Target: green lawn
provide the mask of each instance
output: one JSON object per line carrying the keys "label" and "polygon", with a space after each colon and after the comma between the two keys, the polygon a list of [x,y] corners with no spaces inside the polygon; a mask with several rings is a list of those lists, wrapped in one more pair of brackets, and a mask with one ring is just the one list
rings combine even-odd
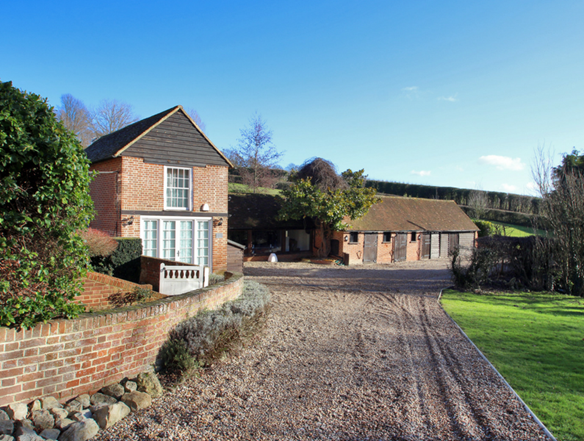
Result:
{"label": "green lawn", "polygon": [[[237,193],[241,194],[254,193],[247,185],[235,183],[228,183],[228,193]],[[275,195],[279,195],[281,192],[281,190],[268,188],[258,187],[257,193]]]}
{"label": "green lawn", "polygon": [[560,440],[584,440],[584,299],[575,297],[545,293],[503,293],[482,295],[446,290],[442,298],[443,306],[546,426]]}
{"label": "green lawn", "polygon": [[[501,222],[489,221],[493,224],[498,225],[504,228],[504,232],[506,236],[519,237],[531,236],[535,234],[533,228],[529,227],[522,226],[504,223]],[[546,234],[543,230],[536,230],[536,234],[542,236]]]}

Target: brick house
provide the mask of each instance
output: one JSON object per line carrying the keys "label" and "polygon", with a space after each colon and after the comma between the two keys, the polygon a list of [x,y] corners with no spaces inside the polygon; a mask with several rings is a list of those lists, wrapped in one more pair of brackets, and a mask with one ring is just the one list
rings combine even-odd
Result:
{"label": "brick house", "polygon": [[85,150],[92,164],[90,170],[98,172],[90,187],[90,192],[97,214],[90,227],[118,237],[142,237],[143,255],[211,267],[211,271],[225,270],[227,263],[228,188],[228,170],[232,165],[199,128],[180,105],[137,122],[97,140]]}
{"label": "brick house", "polygon": [[331,254],[345,257],[349,264],[370,263],[368,262],[386,263],[447,257],[450,250],[459,245],[464,253],[474,247],[479,229],[454,201],[396,197],[381,197],[382,202],[374,205],[363,218],[353,221],[346,221],[352,226],[348,230],[334,233],[331,245]]}

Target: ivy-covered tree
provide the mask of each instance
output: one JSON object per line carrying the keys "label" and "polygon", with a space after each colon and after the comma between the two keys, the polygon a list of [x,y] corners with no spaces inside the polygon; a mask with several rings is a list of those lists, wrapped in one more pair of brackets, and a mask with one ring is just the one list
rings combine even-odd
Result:
{"label": "ivy-covered tree", "polygon": [[40,96],[18,90],[10,82],[0,83],[0,326],[20,326],[24,328],[58,317],[73,317],[83,310],[82,306],[72,302],[81,289],[79,278],[85,275],[88,261],[86,246],[77,232],[86,229],[93,215],[93,206],[89,193],[90,176],[88,159],[79,140],[57,120],[52,108]]}
{"label": "ivy-covered tree", "polygon": [[290,187],[281,193],[286,200],[281,209],[279,215],[282,220],[293,219],[312,218],[317,228],[318,235],[321,239],[318,248],[318,257],[326,257],[330,252],[330,243],[333,231],[341,231],[351,227],[344,221],[348,218],[352,220],[358,219],[364,216],[372,205],[379,202],[375,188],[364,188],[366,177],[363,169],[355,172],[349,169],[338,176],[331,162],[317,158],[302,166],[297,175],[296,180]]}

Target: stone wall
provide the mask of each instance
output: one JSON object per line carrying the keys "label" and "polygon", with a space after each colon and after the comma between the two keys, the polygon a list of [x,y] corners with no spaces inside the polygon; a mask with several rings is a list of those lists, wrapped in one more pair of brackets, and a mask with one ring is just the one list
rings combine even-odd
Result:
{"label": "stone wall", "polygon": [[185,294],[138,306],[122,308],[114,312],[85,314],[74,320],[60,320],[38,325],[32,329],[19,331],[0,327],[0,407],[17,402],[27,402],[48,395],[52,395],[63,401],[83,393],[90,393],[117,382],[126,377],[132,377],[141,372],[148,371],[155,362],[161,346],[166,341],[168,333],[175,325],[205,308],[214,308],[239,296],[243,287],[243,275],[234,274],[224,282]]}

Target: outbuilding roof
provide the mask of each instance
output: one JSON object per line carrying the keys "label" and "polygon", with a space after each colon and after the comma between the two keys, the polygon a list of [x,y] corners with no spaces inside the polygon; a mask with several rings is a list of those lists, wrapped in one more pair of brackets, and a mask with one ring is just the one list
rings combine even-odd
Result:
{"label": "outbuilding roof", "polygon": [[[135,148],[131,149],[131,147],[143,138],[147,142],[147,135],[149,134],[166,120],[174,118],[182,118],[183,124],[190,127],[191,137],[196,136],[195,142],[200,146],[203,142],[206,146],[205,148],[212,152],[222,164],[233,166],[230,162],[223,154],[208,138],[184,110],[182,106],[178,105],[152,116],[136,122],[112,133],[101,137],[85,149],[86,154],[92,163],[94,163],[121,156],[125,156],[124,152],[129,156],[138,156]],[[159,136],[165,136],[164,142],[168,142],[166,132],[173,130],[176,124],[171,122],[169,128],[164,128]],[[181,144],[178,148],[189,148],[188,142],[181,138]]]}
{"label": "outbuilding roof", "polygon": [[351,226],[347,231],[452,231],[478,231],[479,229],[456,203],[450,200],[441,200],[400,197],[381,197],[381,202],[372,206],[365,216],[354,221],[346,220]]}

